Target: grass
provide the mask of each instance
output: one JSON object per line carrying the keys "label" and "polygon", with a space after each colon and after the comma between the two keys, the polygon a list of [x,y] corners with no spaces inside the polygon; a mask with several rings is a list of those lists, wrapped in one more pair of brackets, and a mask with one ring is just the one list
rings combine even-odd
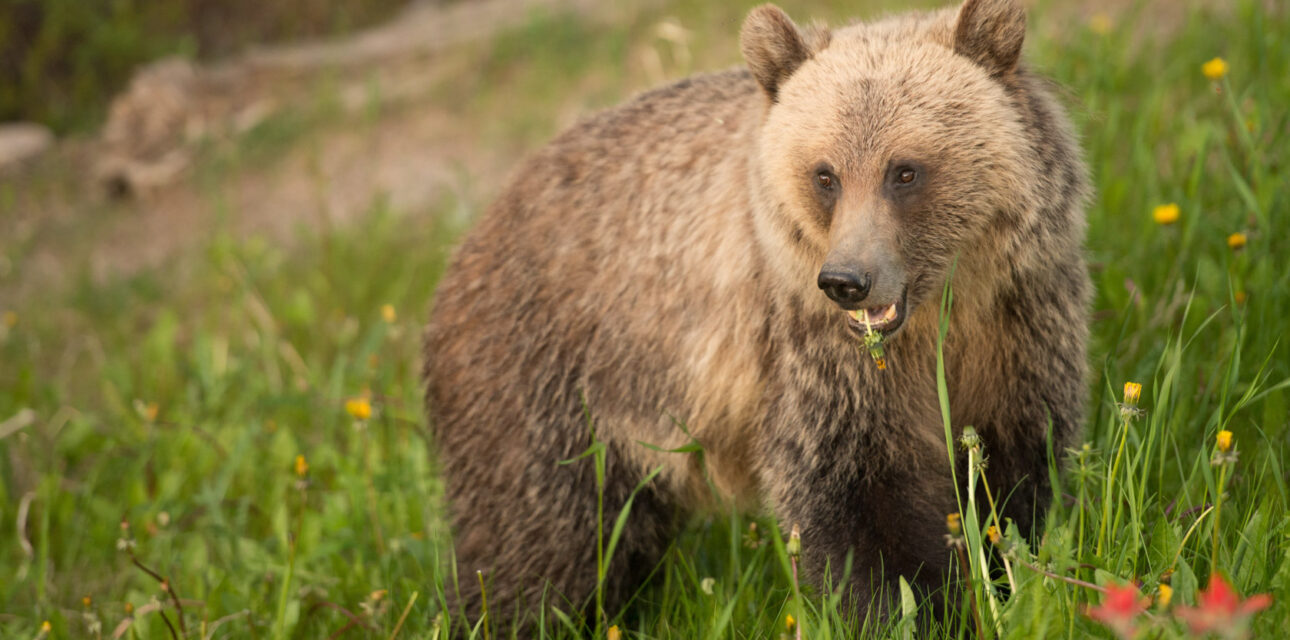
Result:
{"label": "grass", "polygon": [[[33,297],[4,301],[0,351],[0,637],[33,638],[48,620],[52,637],[107,637],[128,621],[123,637],[170,638],[180,601],[187,637],[445,637],[447,625],[437,618],[445,585],[475,579],[451,564],[439,483],[420,405],[417,365],[419,327],[452,242],[486,202],[449,197],[425,211],[395,211],[378,199],[362,222],[347,228],[301,229],[292,244],[235,240],[225,229],[212,229],[202,251],[176,257],[167,267],[105,282],[85,276]],[[1172,588],[1172,607],[1194,605],[1211,572],[1222,571],[1241,594],[1270,593],[1274,603],[1253,621],[1257,637],[1277,637],[1290,614],[1290,488],[1283,465],[1289,427],[1290,278],[1278,257],[1290,254],[1290,143],[1290,14],[1267,3],[1241,0],[1220,11],[1201,3],[1136,5],[1095,29],[1048,3],[1034,11],[1027,56],[1066,87],[1099,194],[1089,210],[1088,247],[1096,288],[1087,448],[1058,454],[1066,469],[1041,542],[1028,548],[1006,528],[1000,541],[1011,566],[971,583],[985,636],[1114,637],[1082,612],[1103,595],[1070,579],[1103,586],[1136,580],[1147,597]],[[611,103],[650,82],[642,52],[658,47],[668,75],[688,72],[651,27],[667,17],[687,28],[693,69],[713,69],[738,62],[734,36],[742,10],[677,1],[617,14],[608,26],[568,16],[536,15],[528,26],[470,54],[484,61],[482,78],[464,75],[441,90],[467,89],[484,139],[537,143],[571,113]],[[774,523],[727,512],[693,521],[628,612],[605,612],[626,638],[779,637],[790,613],[810,638],[856,637],[854,626],[817,592],[793,599],[792,559]],[[972,616],[942,627],[920,602],[905,601],[889,625],[870,624],[861,637],[914,637],[916,615],[943,637],[964,637]],[[258,165],[306,135],[312,120],[251,133],[245,147]],[[1155,602],[1148,637],[1183,637],[1186,628]],[[967,518],[965,550],[974,576],[989,535]],[[1142,383],[1141,415],[1126,417],[1118,404],[1126,381]],[[21,278],[21,247],[5,240],[0,278]],[[1239,458],[1214,465],[1218,432],[1231,431]],[[1230,73],[1217,83],[1202,76],[1201,64],[1217,55],[1229,62]],[[552,619],[549,637],[588,637],[592,630]],[[840,8],[789,5],[793,15],[841,18]],[[361,421],[346,413],[346,400],[368,397],[374,414]],[[1160,226],[1151,211],[1172,201],[1181,211],[1177,223]],[[1238,251],[1227,240],[1238,231],[1248,240]],[[165,578],[169,591],[131,560]],[[613,557],[588,571],[614,571]]]}

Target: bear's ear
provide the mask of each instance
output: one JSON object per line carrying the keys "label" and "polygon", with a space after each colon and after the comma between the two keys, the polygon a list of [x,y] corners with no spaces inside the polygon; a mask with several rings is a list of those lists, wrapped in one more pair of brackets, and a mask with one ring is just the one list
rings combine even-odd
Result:
{"label": "bear's ear", "polygon": [[830,35],[825,29],[813,28],[805,33],[776,5],[766,4],[754,8],[745,20],[740,35],[742,53],[753,75],[764,89],[772,101],[776,100],[779,88],[813,53],[827,45]]}
{"label": "bear's ear", "polygon": [[973,60],[995,76],[1006,75],[1017,66],[1025,35],[1026,21],[1025,12],[1016,0],[966,0],[958,12],[954,34],[954,47],[955,51]]}

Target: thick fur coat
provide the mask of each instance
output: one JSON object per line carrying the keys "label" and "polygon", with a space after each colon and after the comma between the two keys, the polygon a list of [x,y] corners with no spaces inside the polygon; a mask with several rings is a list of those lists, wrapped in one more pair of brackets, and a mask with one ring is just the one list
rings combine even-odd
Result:
{"label": "thick fur coat", "polygon": [[[1049,85],[1019,62],[1026,17],[1015,0],[968,0],[961,7],[830,29],[800,28],[773,5],[751,11],[740,39],[748,68],[685,79],[580,122],[528,159],[459,249],[439,288],[425,339],[426,400],[452,508],[458,568],[465,576],[483,570],[494,621],[546,604],[583,608],[595,590],[597,489],[591,460],[561,465],[597,440],[607,443],[606,522],[611,524],[633,487],[657,465],[665,470],[637,496],[606,587],[607,609],[620,605],[651,571],[687,514],[723,501],[772,512],[783,527],[800,526],[808,576],[853,557],[851,593],[862,607],[900,574],[929,592],[940,585],[951,558],[943,539],[946,515],[957,510],[937,394],[935,369],[940,296],[953,269],[954,303],[944,350],[953,425],[974,425],[988,449],[990,485],[1006,500],[1005,514],[1027,531],[1038,525],[1049,499],[1048,451],[1060,452],[1078,436],[1085,388],[1088,280],[1082,252],[1086,175],[1071,128]],[[885,317],[885,371],[859,348],[858,312]],[[481,601],[473,580],[462,580],[461,607],[478,617]],[[704,455],[658,452],[689,443],[692,435]]]}

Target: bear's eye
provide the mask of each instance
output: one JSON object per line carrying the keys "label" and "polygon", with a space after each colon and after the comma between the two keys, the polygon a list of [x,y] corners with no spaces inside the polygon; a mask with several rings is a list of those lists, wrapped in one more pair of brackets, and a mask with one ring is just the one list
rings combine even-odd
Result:
{"label": "bear's eye", "polygon": [[816,178],[817,185],[821,188],[827,191],[831,191],[836,185],[837,181],[835,176],[830,172],[826,170],[817,173]]}
{"label": "bear's eye", "polygon": [[899,168],[896,174],[896,181],[900,184],[910,184],[916,179],[917,175],[916,171],[914,169],[907,167]]}

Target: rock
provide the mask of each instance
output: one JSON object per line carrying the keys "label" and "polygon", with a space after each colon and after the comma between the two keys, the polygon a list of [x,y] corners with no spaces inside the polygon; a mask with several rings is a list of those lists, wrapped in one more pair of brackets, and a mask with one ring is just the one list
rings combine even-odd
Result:
{"label": "rock", "polygon": [[195,118],[200,110],[200,79],[195,66],[188,60],[169,58],[147,65],[133,77],[127,90],[113,99],[100,138],[100,148],[93,165],[93,175],[113,195],[140,195],[173,181],[187,167],[191,151],[186,144],[188,131],[203,128]]}
{"label": "rock", "polygon": [[40,124],[27,122],[0,124],[0,171],[11,169],[35,158],[51,147],[55,138],[49,129]]}

